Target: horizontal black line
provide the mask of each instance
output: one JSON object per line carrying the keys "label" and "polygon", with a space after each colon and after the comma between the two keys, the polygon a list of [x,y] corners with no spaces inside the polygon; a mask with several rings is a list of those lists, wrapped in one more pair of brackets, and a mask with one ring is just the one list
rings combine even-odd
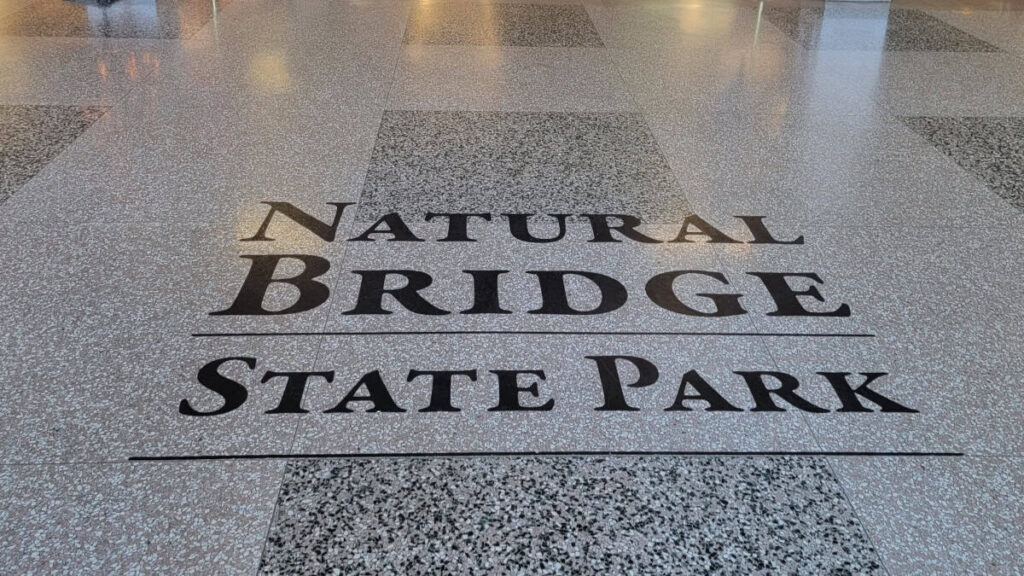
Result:
{"label": "horizontal black line", "polygon": [[868,451],[496,451],[494,452],[425,452],[395,453],[308,453],[282,454],[216,454],[149,456],[130,456],[128,461],[187,461],[210,460],[249,460],[385,458],[445,457],[532,456],[830,456],[853,457],[959,457],[965,454],[961,452]]}
{"label": "horizontal black line", "polygon": [[752,332],[667,332],[641,331],[521,331],[481,330],[463,330],[461,331],[331,331],[289,332],[230,332],[218,333],[214,332],[194,333],[190,336],[199,338],[220,337],[282,337],[331,336],[393,336],[412,335],[416,336],[439,335],[547,335],[570,336],[710,336],[733,337],[797,337],[820,338],[874,338],[875,334],[863,333],[822,333]]}

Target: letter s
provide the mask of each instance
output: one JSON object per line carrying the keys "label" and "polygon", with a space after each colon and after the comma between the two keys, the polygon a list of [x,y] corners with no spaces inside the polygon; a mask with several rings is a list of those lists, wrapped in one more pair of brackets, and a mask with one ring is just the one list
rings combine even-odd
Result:
{"label": "letter s", "polygon": [[225,414],[238,408],[246,401],[248,394],[244,385],[220,374],[218,370],[221,365],[231,361],[242,361],[251,369],[255,369],[257,359],[249,357],[229,357],[211,361],[200,369],[197,375],[197,379],[201,385],[221,396],[224,400],[224,405],[214,411],[206,412],[200,412],[191,407],[187,399],[180,401],[179,412],[184,415],[195,416],[209,416]]}

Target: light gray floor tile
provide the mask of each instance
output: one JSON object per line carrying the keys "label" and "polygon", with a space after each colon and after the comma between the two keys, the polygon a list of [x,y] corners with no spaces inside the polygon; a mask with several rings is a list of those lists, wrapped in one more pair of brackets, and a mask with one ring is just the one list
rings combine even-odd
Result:
{"label": "light gray floor tile", "polygon": [[913,117],[901,119],[908,126],[970,173],[982,179],[999,196],[1018,209],[1024,210],[1024,117],[958,118],[928,117]]}
{"label": "light gray floor tile", "polygon": [[868,531],[889,573],[895,575],[950,573],[959,574],[1015,574],[1023,569],[1024,551],[1021,547],[1024,512],[1019,495],[1022,489],[1021,458],[965,458],[914,458],[830,459],[830,463],[862,522]]}
{"label": "light gray floor tile", "polygon": [[903,116],[955,116],[1024,115],[1024,61],[1015,55],[1005,54],[931,53],[908,53],[888,53],[879,78],[881,101],[893,114]]}
{"label": "light gray floor tile", "polygon": [[409,44],[477,45],[587,47],[599,47],[603,44],[583,5],[453,2],[421,3],[414,6],[406,30],[404,43]]}
{"label": "light gray floor tile", "polygon": [[678,51],[728,47],[734,50],[763,43],[789,44],[792,40],[759,17],[758,7],[731,3],[701,3],[660,2],[656,3],[597,3],[588,5],[587,9],[607,46],[617,48],[637,48],[645,46],[677,47]]}
{"label": "light gray floor tile", "polygon": [[[806,237],[809,244],[821,250],[816,263],[808,259],[799,271],[815,271],[826,282],[818,287],[834,307],[837,302],[850,304],[850,318],[782,319],[759,315],[752,318],[760,331],[795,327],[835,332],[852,323],[856,330],[878,335],[873,340],[766,340],[775,361],[784,372],[813,377],[813,372],[884,372],[890,375],[878,380],[878,392],[920,412],[916,414],[876,413],[879,407],[866,403],[876,414],[861,413],[806,415],[823,449],[959,451],[981,454],[1019,454],[1023,447],[1016,429],[1022,416],[1020,406],[1006,400],[1005,392],[1020,372],[1021,325],[1024,321],[1013,305],[1021,268],[1017,253],[1005,250],[1002,242],[1017,243],[1013,229],[980,233],[975,229],[947,229],[940,238],[890,237],[883,229],[816,231]],[[809,390],[809,397],[840,407],[828,386]],[[771,265],[773,270],[797,270],[792,259],[779,255]],[[824,306],[804,297],[807,307]]]}
{"label": "light gray floor tile", "polygon": [[98,37],[127,38],[188,38],[201,28],[213,17],[218,5],[227,2],[206,2],[202,0],[127,0],[106,6],[84,4],[59,0],[36,0],[20,10],[9,14],[0,23],[0,35],[7,36]]}
{"label": "light gray floor tile", "polygon": [[[191,40],[211,42],[232,50],[241,50],[243,55],[247,53],[276,53],[295,57],[299,54],[314,61],[339,46],[372,46],[377,50],[384,50],[388,47],[398,48],[412,3],[401,1],[367,2],[344,0],[333,2],[307,2],[286,4],[269,0],[252,0],[244,2],[233,2],[219,8],[217,18],[209,23],[193,36]],[[335,65],[344,64],[340,59]]]}
{"label": "light gray floor tile", "polygon": [[547,113],[385,111],[360,200],[360,216],[400,209],[405,214],[445,211],[570,212],[579,205],[595,211],[649,215],[686,212],[687,205],[644,120],[638,113]]}
{"label": "light gray floor tile", "polygon": [[954,162],[930,147],[896,119],[880,115],[864,117],[838,117],[798,111],[783,115],[737,116],[725,113],[708,116],[686,113],[650,113],[646,115],[660,146],[695,211],[709,218],[726,219],[735,214],[759,214],[798,220],[802,225],[826,223],[837,226],[860,226],[866,223],[921,226],[937,224],[1005,224],[1019,221],[1020,214],[989,191],[981,181],[960,169]]}
{"label": "light gray floor tile", "polygon": [[173,59],[174,46],[151,41],[112,39],[0,37],[0,79],[0,102],[14,104],[110,105],[121,100],[132,88],[144,85],[153,73]]}
{"label": "light gray floor tile", "polygon": [[623,87],[617,70],[603,49],[530,48],[445,46],[425,46],[411,45],[406,47],[399,62],[394,85],[390,91],[388,107],[392,109],[475,110],[506,111],[519,110],[554,111],[570,110],[593,111],[620,111],[636,109],[633,100]]}
{"label": "light gray floor tile", "polygon": [[456,572],[529,573],[641,572],[647,574],[758,572],[883,574],[872,547],[823,461],[806,459],[625,458],[532,458],[514,459],[317,460],[291,462],[260,569],[262,575],[334,570],[348,574]]}
{"label": "light gray floor tile", "polygon": [[[212,84],[205,90],[190,85],[182,87],[172,84],[134,97],[130,102],[114,108],[69,150],[8,201],[8,218],[29,221],[60,221],[70,224],[88,222],[172,222],[217,226],[230,222],[256,227],[267,209],[260,201],[290,201],[308,211],[329,203],[357,199],[380,118],[379,109],[350,107],[343,103],[311,110],[295,95],[260,91],[260,86],[252,88],[251,98],[233,92],[225,85]],[[255,229],[248,227],[238,234],[252,234]],[[273,107],[274,114],[268,114],[265,107]]]}
{"label": "light gray floor tile", "polygon": [[842,52],[807,52],[798,46],[767,42],[719,46],[698,44],[694,47],[665,45],[625,49],[610,49],[629,89],[645,109],[654,112],[687,112],[699,114],[735,114],[741,117],[790,111],[813,112],[835,116],[859,116],[876,114],[883,110],[878,102],[880,57]]}
{"label": "light gray floor tile", "polygon": [[0,105],[0,204],[13,195],[20,186],[29,180],[58,155],[106,111],[102,108],[84,108],[60,106],[10,106]]}
{"label": "light gray floor tile", "polygon": [[[257,365],[248,370],[241,361],[229,365],[231,376],[260,388],[259,379],[267,371],[309,370],[319,347],[316,339],[283,342],[192,339],[190,333],[205,331],[315,329],[326,319],[327,308],[283,316],[209,316],[211,312],[228,308],[236,296],[250,265],[237,254],[281,253],[326,254],[332,249],[289,238],[284,242],[242,244],[210,230],[169,231],[162,225],[118,227],[95,226],[62,231],[53,226],[41,229],[21,224],[5,224],[0,257],[7,287],[2,296],[0,376],[13,400],[4,411],[4,419],[13,425],[4,438],[4,457],[7,462],[84,460],[128,456],[138,452],[270,452],[287,450],[297,422],[260,414],[274,406],[268,395],[227,416],[182,416],[178,407],[187,398],[200,411],[216,410],[222,398],[197,384],[198,370],[210,361],[228,357],[252,357]],[[286,285],[269,292],[264,306],[278,310],[296,300]]]}
{"label": "light gray floor tile", "polygon": [[886,3],[864,3],[857,4],[827,5],[823,8],[784,8],[768,7],[763,12],[764,17],[806,48],[818,50],[871,50],[937,52],[999,52],[998,48],[919,10],[892,8]]}
{"label": "light gray floor tile", "polygon": [[15,466],[0,466],[0,560],[8,572],[28,575],[66,573],[89,575],[122,574],[251,574],[255,570],[281,478],[283,462],[217,463],[188,463]]}
{"label": "light gray floor tile", "polygon": [[967,11],[961,10],[937,10],[928,12],[933,16],[944,21],[1005,50],[1019,54],[1024,53],[1024,11],[991,11],[973,10]]}

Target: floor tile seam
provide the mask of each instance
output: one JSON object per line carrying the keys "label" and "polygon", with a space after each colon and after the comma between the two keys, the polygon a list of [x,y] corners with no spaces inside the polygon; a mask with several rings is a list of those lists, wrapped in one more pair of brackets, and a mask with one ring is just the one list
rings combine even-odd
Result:
{"label": "floor tile seam", "polygon": [[[399,68],[405,53],[405,38],[410,21],[413,17],[413,4],[403,2],[404,12],[403,22],[397,35],[397,45],[394,51],[394,59],[389,79],[381,103],[382,107],[386,110],[387,106],[390,101],[392,91],[397,83],[398,73]],[[378,135],[380,124],[378,123]],[[374,141],[374,146],[376,142],[376,135]]]}
{"label": "floor tile seam", "polygon": [[[116,107],[124,105],[130,95],[155,72],[154,68],[144,72],[136,83],[130,84],[110,101],[102,104],[58,104],[61,106],[83,108],[104,108],[103,114],[93,122],[67,146],[51,159],[35,174],[27,181],[18,186],[11,196],[18,194],[22,189],[36,179],[49,167],[59,161],[61,157],[70,152],[81,139],[87,136],[89,132],[95,128],[98,123],[105,121],[111,121],[111,110]],[[0,223],[12,221],[9,211],[0,209]],[[7,202],[0,202],[1,207]]]}
{"label": "floor tile seam", "polygon": [[[850,496],[849,491],[841,476],[837,474],[831,459],[823,456],[822,460],[831,474],[838,487],[843,499],[847,502],[854,516],[859,524],[874,552],[876,559],[881,567],[883,572],[888,576],[892,576],[892,572],[886,562],[877,543],[879,539],[865,522],[862,517],[862,512],[858,511],[856,504]],[[884,523],[891,525],[888,517],[884,519]]]}
{"label": "floor tile seam", "polygon": [[[839,489],[842,498],[848,504],[853,515],[859,525],[874,553],[875,558],[887,576],[893,576],[884,559],[876,542],[877,538],[872,533],[869,527],[863,520],[854,502],[849,496],[841,478],[837,475],[829,459],[823,456],[815,459],[823,463],[831,474]],[[810,422],[807,413],[800,412],[799,416],[805,429],[810,436],[818,451],[824,451],[825,448]],[[767,342],[761,341],[761,345],[774,365],[776,371],[783,372],[776,356]]]}
{"label": "floor tile seam", "polygon": [[[79,110],[86,108],[103,109],[103,113],[61,150],[44,164],[36,173],[16,187],[7,199],[0,201],[0,224],[19,221],[10,217],[11,211],[2,208],[9,199],[13,197],[48,169],[57,170],[57,168],[50,168],[67,154],[100,122],[109,121],[111,108],[125,99],[132,88],[128,87],[121,98],[106,105],[90,104],[19,104],[14,106],[52,106],[66,108],[75,108]],[[7,105],[0,103],[0,107]],[[52,221],[52,218],[46,220]]]}
{"label": "floor tile seam", "polygon": [[[359,171],[361,174],[351,191],[352,204],[346,208],[352,218],[339,227],[339,231],[342,235],[343,242],[338,254],[331,257],[340,264],[338,270],[345,271],[347,259],[352,242],[346,239],[353,238],[352,234],[363,227],[358,220],[358,216],[364,187],[383,121],[383,116],[387,109],[377,111],[377,129],[369,145],[369,149]],[[337,298],[331,298],[331,301],[327,307],[321,327],[321,331],[326,331],[340,305]],[[330,286],[333,294],[337,294],[344,281],[344,274],[339,273]],[[323,336],[318,344],[316,361],[320,360],[320,354],[324,347],[324,339]]]}
{"label": "floor tile seam", "polygon": [[[260,552],[257,556],[253,573],[254,576],[259,576],[272,532],[278,515],[278,510],[283,490],[289,475],[293,460],[284,460],[277,491],[275,492],[274,499],[264,533],[264,538],[260,548]],[[301,421],[296,422],[289,448],[289,454],[293,451],[295,442],[301,425]]]}

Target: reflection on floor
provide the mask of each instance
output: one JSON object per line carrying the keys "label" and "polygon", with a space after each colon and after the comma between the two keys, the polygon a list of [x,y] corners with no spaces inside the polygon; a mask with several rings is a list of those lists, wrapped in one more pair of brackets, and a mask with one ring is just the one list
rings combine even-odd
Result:
{"label": "reflection on floor", "polygon": [[0,383],[5,393],[0,471],[0,567],[15,574],[1016,574],[1024,572],[1024,442],[1019,390],[1024,348],[1024,5],[1014,0],[901,0],[891,4],[774,0],[382,0],[376,1],[0,0]]}

